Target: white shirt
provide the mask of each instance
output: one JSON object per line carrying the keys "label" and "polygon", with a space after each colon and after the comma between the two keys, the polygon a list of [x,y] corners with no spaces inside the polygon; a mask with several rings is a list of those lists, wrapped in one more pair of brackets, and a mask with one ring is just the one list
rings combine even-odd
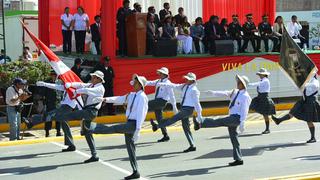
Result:
{"label": "white shirt", "polygon": [[257,87],[257,91],[260,93],[269,93],[270,91],[270,82],[268,78],[264,77],[264,78],[257,82],[251,83],[249,83],[249,86]]}
{"label": "white shirt", "polygon": [[300,33],[301,28],[302,30],[302,26],[298,23],[289,22],[287,27],[289,35],[292,37],[294,36],[298,36]]}
{"label": "white shirt", "polygon": [[[197,112],[198,118],[198,119],[202,119],[202,108],[199,100],[200,96],[200,92],[196,86],[196,84],[195,83],[190,85],[183,84],[165,83],[158,83],[159,86],[165,86],[174,88],[181,91],[182,93],[181,92],[182,101],[185,93],[186,92],[185,98],[183,104],[181,104],[181,106],[185,106],[194,107],[196,112]],[[187,93],[186,91],[187,89]]]}
{"label": "white shirt", "polygon": [[98,103],[95,107],[96,109],[100,109],[102,104],[102,102],[98,101],[97,98],[101,98],[104,96],[105,90],[105,89],[102,83],[99,83],[94,85],[90,83],[72,83],[72,87],[76,88],[76,93],[79,94],[83,94],[88,95],[87,100],[86,98],[85,106],[89,106]]}
{"label": "white shirt", "polygon": [[[21,89],[17,90],[18,89],[15,90],[13,86],[11,86],[7,88],[6,93],[6,104],[10,106],[15,106],[19,105],[21,101],[19,100],[18,100],[14,102],[10,101],[13,99],[17,99],[19,96],[19,95],[23,94],[23,90]],[[19,92],[17,93],[16,91],[17,91]]]}
{"label": "white shirt", "polygon": [[76,31],[85,31],[87,27],[87,26],[86,22],[90,20],[89,19],[88,15],[84,13],[81,15],[80,16],[77,12],[73,17],[74,22],[75,20],[74,29]]}
{"label": "white shirt", "polygon": [[44,87],[45,87],[59,91],[63,91],[64,93],[63,98],[60,103],[62,105],[67,105],[71,107],[73,110],[77,105],[80,110],[81,108],[80,104],[79,106],[76,100],[74,99],[70,99],[69,95],[65,93],[67,92],[66,91],[64,85],[60,85],[51,83],[44,83]]}
{"label": "white shirt", "polygon": [[306,83],[305,87],[306,91],[306,95],[309,96],[313,94],[319,90],[319,81],[315,78],[314,77],[307,83]]}
{"label": "white shirt", "polygon": [[236,114],[240,116],[240,124],[243,124],[246,119],[247,116],[249,111],[249,107],[251,102],[251,98],[246,90],[241,90],[240,93],[239,90],[237,89],[230,91],[208,91],[208,94],[212,95],[214,97],[227,97],[230,101],[229,107],[236,96],[239,91],[239,93],[239,94],[237,98],[236,99],[234,106],[229,109],[229,115],[233,115]]}
{"label": "white shirt", "polygon": [[[69,14],[68,16],[66,13],[61,15],[61,19],[64,23],[66,26],[70,27],[72,21],[74,17],[72,16],[74,15]],[[68,30],[63,24],[62,26],[62,30]]]}
{"label": "white shirt", "polygon": [[147,81],[146,86],[155,86],[155,96],[158,88],[159,88],[158,93],[156,98],[160,98],[164,100],[169,101],[172,106],[173,106],[173,110],[175,110],[177,109],[175,96],[174,95],[173,88],[171,87],[162,86],[158,86],[158,83],[171,83],[171,81],[167,78],[163,79],[160,79],[152,81]]}
{"label": "white shirt", "polygon": [[132,92],[127,95],[123,96],[119,96],[109,97],[105,98],[107,102],[121,104],[127,103],[128,105],[126,109],[126,115],[127,119],[134,120],[136,120],[136,130],[134,134],[134,137],[135,141],[138,139],[140,131],[142,127],[142,125],[145,120],[148,110],[148,99],[144,91],[141,90],[137,92]]}

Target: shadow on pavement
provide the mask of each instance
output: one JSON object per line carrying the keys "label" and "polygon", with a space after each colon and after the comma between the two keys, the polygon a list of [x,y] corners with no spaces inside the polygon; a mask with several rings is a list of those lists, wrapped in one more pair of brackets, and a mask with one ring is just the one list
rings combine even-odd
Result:
{"label": "shadow on pavement", "polygon": [[[95,149],[99,150],[106,150],[121,149],[126,149],[126,145],[124,144],[120,145],[108,146],[98,147]],[[137,143],[136,146],[138,148],[152,146],[152,144],[156,144],[158,142],[146,142],[142,143]]]}
{"label": "shadow on pavement", "polygon": [[[177,156],[178,154],[182,154],[184,152],[170,152],[170,153],[154,154],[147,155],[143,156],[137,156],[137,160],[139,161],[140,160],[152,160],[161,158],[162,159],[167,158],[171,158]],[[114,158],[116,159],[111,159],[107,161],[118,161],[116,160],[125,161],[129,161],[129,158]]]}
{"label": "shadow on pavement", "polygon": [[55,156],[55,154],[58,154],[62,152],[46,152],[46,153],[30,154],[24,155],[10,156],[4,157],[0,157],[0,161],[10,160],[17,159],[15,160],[28,159],[35,158],[50,157]]}
{"label": "shadow on pavement", "polygon": [[320,160],[320,155],[315,155],[313,156],[303,156],[294,158],[292,159],[299,160]]}
{"label": "shadow on pavement", "polygon": [[[259,133],[255,133],[251,134],[246,134],[240,135],[238,136],[242,138],[247,137],[251,137],[260,136],[263,134]],[[229,135],[225,135],[227,136],[221,136],[215,137],[209,138],[213,140],[225,139],[229,139]]]}

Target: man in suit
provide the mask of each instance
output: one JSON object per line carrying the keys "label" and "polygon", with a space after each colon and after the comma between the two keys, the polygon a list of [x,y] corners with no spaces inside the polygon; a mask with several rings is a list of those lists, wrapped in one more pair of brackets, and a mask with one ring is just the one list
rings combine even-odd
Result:
{"label": "man in suit", "polygon": [[264,42],[265,48],[265,52],[268,52],[269,50],[269,39],[273,41],[274,46],[273,51],[275,51],[275,48],[278,43],[278,40],[273,34],[272,28],[269,22],[268,23],[269,18],[268,15],[264,15],[262,16],[263,20],[258,26],[259,31],[261,36],[261,38]]}
{"label": "man in suit", "polygon": [[146,54],[149,55],[153,53],[154,45],[157,39],[158,39],[159,33],[157,25],[155,22],[155,16],[153,14],[149,14],[147,18],[148,19],[147,24],[147,47]]}
{"label": "man in suit", "polygon": [[184,16],[185,18],[184,12],[184,8],[180,7],[178,10],[178,14],[174,16],[174,18],[176,22],[176,24],[177,26],[182,25],[183,21]]}
{"label": "man in suit", "polygon": [[206,37],[205,43],[206,49],[209,50],[210,54],[215,54],[216,49],[215,40],[217,40],[221,38],[220,33],[219,17],[214,15],[212,17],[211,15],[209,22],[208,21],[205,25],[205,39]]}
{"label": "man in suit", "polygon": [[150,6],[148,9],[148,17],[152,15],[154,15],[154,22],[157,26],[158,27],[162,26],[161,25],[160,20],[158,14],[155,13],[156,11],[154,7],[155,6]]}
{"label": "man in suit", "polygon": [[93,18],[95,19],[95,23],[93,23],[90,27],[90,29],[92,37],[92,41],[94,42],[97,53],[97,54],[101,54],[100,46],[101,38],[101,19],[100,15],[97,15]]}
{"label": "man in suit", "polygon": [[170,9],[170,4],[168,3],[164,3],[163,7],[165,8],[163,9],[159,12],[160,18],[161,23],[163,23],[165,19],[166,16],[168,15],[172,16],[172,12],[168,9]]}
{"label": "man in suit", "polygon": [[127,54],[127,45],[126,28],[126,19],[132,12],[130,8],[129,9],[130,3],[130,1],[128,0],[124,0],[123,3],[123,7],[119,8],[117,14],[117,36],[119,40],[119,55],[122,56],[126,56]]}
{"label": "man in suit", "polygon": [[141,13],[142,8],[140,4],[138,3],[134,3],[134,10],[132,10],[132,13]]}

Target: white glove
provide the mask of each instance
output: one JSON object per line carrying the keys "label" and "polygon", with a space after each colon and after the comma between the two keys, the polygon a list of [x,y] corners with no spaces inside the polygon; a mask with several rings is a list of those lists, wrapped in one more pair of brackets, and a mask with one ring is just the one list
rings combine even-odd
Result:
{"label": "white glove", "polygon": [[240,134],[243,134],[245,129],[244,122],[241,122],[239,128]]}
{"label": "white glove", "polygon": [[173,107],[173,112],[175,115],[179,112],[176,106]]}
{"label": "white glove", "polygon": [[131,87],[132,86],[134,85],[134,81],[132,79],[130,82]]}
{"label": "white glove", "polygon": [[72,83],[65,83],[65,88],[68,89],[72,86]]}
{"label": "white glove", "polygon": [[93,98],[93,102],[102,102],[106,101],[106,99],[102,97],[95,97],[97,98]]}
{"label": "white glove", "polygon": [[39,82],[36,82],[36,85],[41,87],[45,86],[45,82],[41,81],[37,81]]}
{"label": "white glove", "polygon": [[136,130],[133,137],[133,141],[136,142],[137,142],[140,136],[140,129],[136,129]]}

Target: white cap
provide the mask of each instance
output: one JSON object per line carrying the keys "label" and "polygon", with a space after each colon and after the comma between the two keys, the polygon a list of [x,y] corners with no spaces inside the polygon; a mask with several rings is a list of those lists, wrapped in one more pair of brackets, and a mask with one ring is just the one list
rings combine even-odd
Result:
{"label": "white cap", "polygon": [[95,71],[94,73],[90,73],[90,76],[95,76],[101,79],[103,84],[104,83],[105,83],[104,79],[104,75],[103,72],[99,71]]}

